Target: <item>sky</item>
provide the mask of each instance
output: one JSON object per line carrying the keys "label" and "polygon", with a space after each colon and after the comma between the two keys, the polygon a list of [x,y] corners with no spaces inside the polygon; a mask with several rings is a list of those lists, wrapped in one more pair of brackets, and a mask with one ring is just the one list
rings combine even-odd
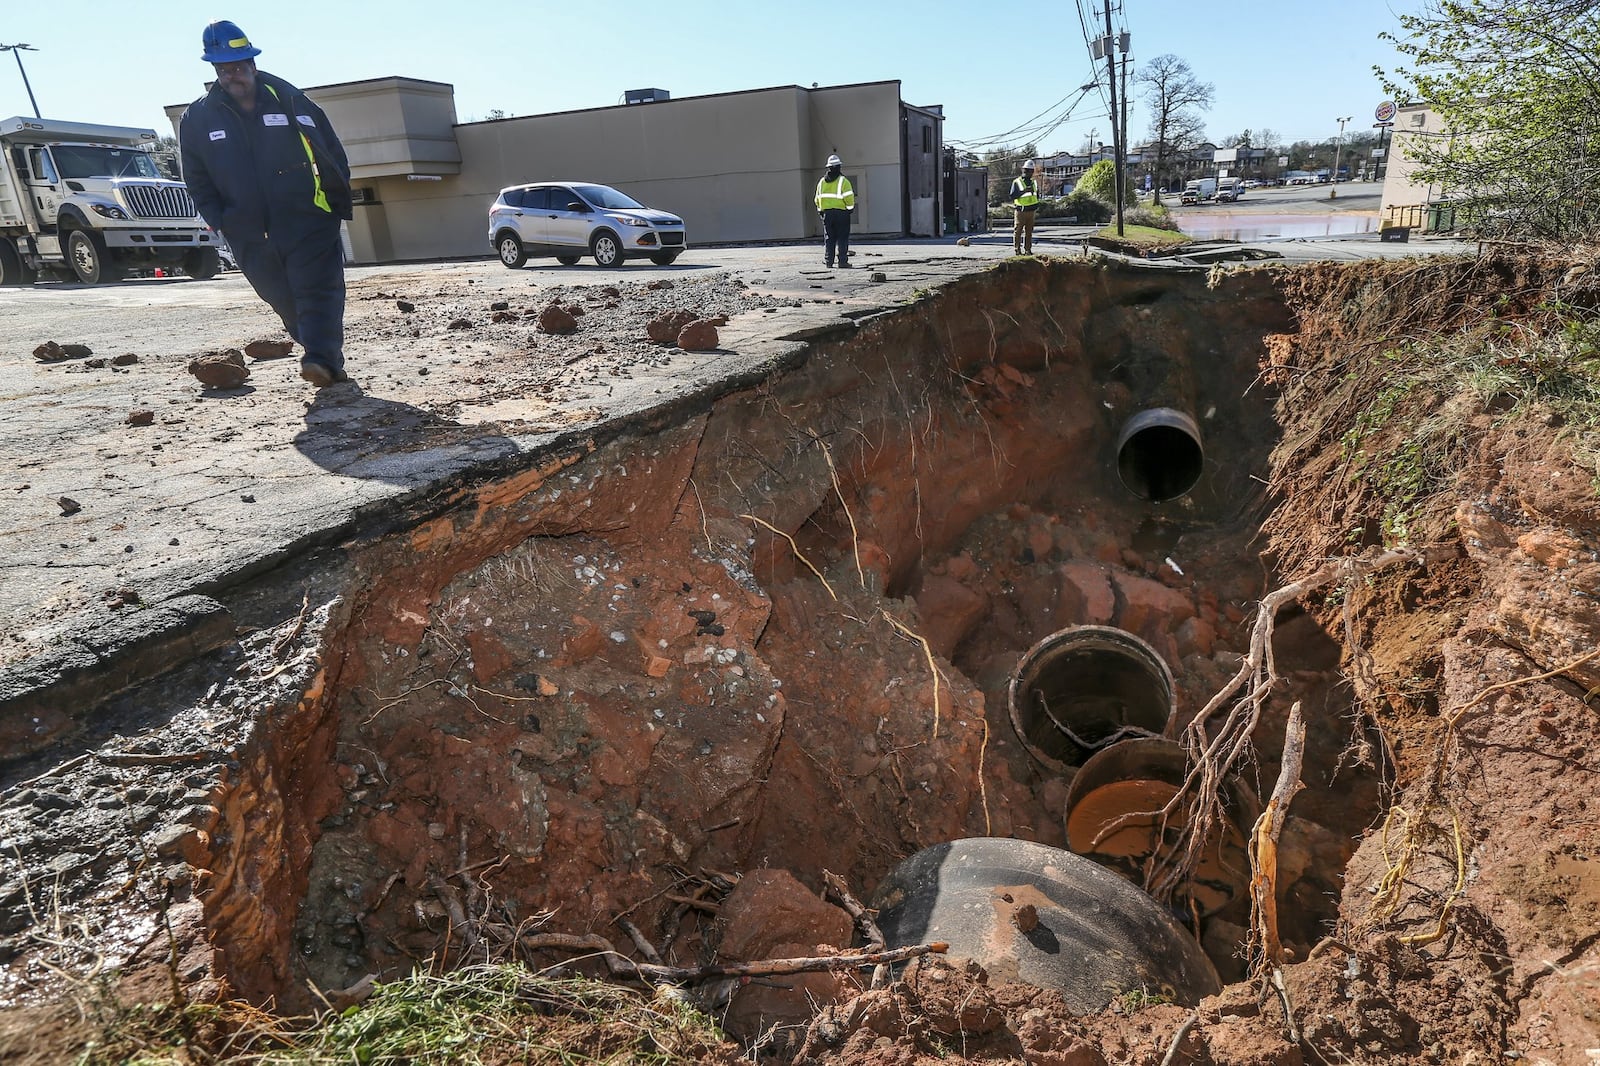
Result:
{"label": "sky", "polygon": [[[1103,0],[987,6],[974,0],[848,0],[844,4],[766,0],[691,0],[488,3],[477,0],[320,0],[249,4],[171,0],[138,6],[89,0],[73,4],[70,18],[44,0],[0,0],[0,44],[31,44],[37,51],[0,53],[0,116],[33,114],[17,55],[42,116],[171,131],[162,108],[201,96],[212,69],[200,60],[202,30],[212,19],[231,18],[262,51],[258,66],[303,87],[397,75],[453,84],[458,121],[581,109],[619,104],[629,89],[662,88],[675,98],[786,85],[832,85],[898,79],[906,103],[944,108],[946,143],[982,148],[1034,142],[1041,154],[1076,151],[1091,138],[1110,143],[1108,110],[1102,89],[1080,92],[1082,86],[1105,79],[1105,63],[1091,61],[1083,29],[1104,32]],[[1372,67],[1395,68],[1399,57],[1379,33],[1398,30],[1397,14],[1418,11],[1424,0],[1223,0],[1112,0],[1113,26],[1130,34],[1133,68],[1164,53],[1181,57],[1216,94],[1205,117],[1208,140],[1269,128],[1285,142],[1332,139],[1346,116],[1348,132],[1370,131],[1374,109],[1386,98]],[[1132,142],[1143,140],[1151,117],[1133,92],[1128,123]],[[1015,135],[1059,119],[1042,137]]]}

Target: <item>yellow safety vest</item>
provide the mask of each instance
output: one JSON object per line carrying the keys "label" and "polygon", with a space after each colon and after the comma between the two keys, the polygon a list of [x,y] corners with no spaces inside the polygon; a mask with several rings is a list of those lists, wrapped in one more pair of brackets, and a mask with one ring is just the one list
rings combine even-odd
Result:
{"label": "yellow safety vest", "polygon": [[818,211],[834,209],[853,210],[855,205],[854,193],[850,181],[842,176],[830,183],[825,177],[818,184],[815,198]]}
{"label": "yellow safety vest", "polygon": [[1032,178],[1020,177],[1014,181],[1012,188],[1014,205],[1020,208],[1036,206],[1039,201]]}
{"label": "yellow safety vest", "polygon": [[[326,212],[332,212],[321,183],[320,174],[314,153],[307,137],[299,128],[298,120],[296,117],[296,128],[308,159],[310,171],[313,177],[314,187],[314,194],[313,201],[315,205]],[[281,99],[275,89],[269,84],[265,84],[266,89],[281,103]]]}

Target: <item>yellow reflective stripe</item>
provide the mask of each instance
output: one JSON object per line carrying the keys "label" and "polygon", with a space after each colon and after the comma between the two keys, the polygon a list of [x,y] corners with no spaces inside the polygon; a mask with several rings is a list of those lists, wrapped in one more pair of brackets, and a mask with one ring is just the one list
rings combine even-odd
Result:
{"label": "yellow reflective stripe", "polygon": [[247,38],[237,38],[229,41],[228,43],[230,47],[238,48],[249,47],[249,42]]}
{"label": "yellow reflective stripe", "polygon": [[[313,150],[306,135],[298,129],[298,119],[296,119],[296,129],[298,133],[308,160],[314,183],[314,205],[327,212],[331,213],[331,207],[328,202],[320,180],[320,173],[315,158]],[[273,87],[267,83],[266,88],[281,104],[281,99]]]}

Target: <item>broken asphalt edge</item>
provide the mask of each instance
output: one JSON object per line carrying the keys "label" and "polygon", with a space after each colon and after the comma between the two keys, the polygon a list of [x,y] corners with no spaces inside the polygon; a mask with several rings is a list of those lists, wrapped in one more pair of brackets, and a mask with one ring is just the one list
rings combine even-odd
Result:
{"label": "broken asphalt edge", "polygon": [[[127,615],[100,612],[74,622],[43,651],[4,667],[0,681],[0,773],[14,770],[48,750],[83,738],[64,728],[66,718],[81,720],[117,696],[171,672],[236,638],[233,614],[223,601],[231,591],[289,570],[304,571],[309,557],[350,544],[370,543],[441,516],[459,506],[463,494],[558,458],[585,453],[627,436],[645,437],[706,412],[720,399],[804,364],[819,343],[847,340],[867,321],[899,312],[931,294],[970,275],[1005,268],[1005,263],[962,261],[959,270],[931,270],[897,284],[873,283],[858,291],[881,298],[868,307],[839,310],[830,305],[827,319],[798,325],[780,319],[771,333],[761,330],[761,312],[746,312],[730,322],[741,347],[723,349],[748,356],[741,365],[715,377],[695,382],[666,398],[623,402],[603,413],[597,421],[556,432],[512,436],[513,453],[470,462],[411,489],[355,506],[343,520],[327,522],[280,544],[261,542],[210,573],[155,579],[141,591],[141,602]],[[951,260],[907,260],[881,264],[893,268]],[[486,435],[498,424],[484,423]]]}

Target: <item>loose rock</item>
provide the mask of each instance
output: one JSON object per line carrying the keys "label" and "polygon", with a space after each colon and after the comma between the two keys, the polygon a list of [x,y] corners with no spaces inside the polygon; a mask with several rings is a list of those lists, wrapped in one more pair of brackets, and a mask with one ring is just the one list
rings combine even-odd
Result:
{"label": "loose rock", "polygon": [[241,386],[251,373],[245,365],[243,353],[237,349],[227,349],[220,351],[209,352],[191,361],[188,370],[208,388],[221,389],[232,389]]}
{"label": "loose rock", "polygon": [[555,334],[565,334],[574,332],[578,329],[576,318],[565,309],[555,304],[551,304],[540,313],[538,320],[538,328],[543,332]]}
{"label": "loose rock", "polygon": [[246,345],[243,353],[251,359],[262,360],[281,358],[288,356],[293,350],[295,345],[293,341],[256,340]]}
{"label": "loose rock", "polygon": [[154,412],[147,409],[137,409],[130,412],[126,419],[126,424],[133,426],[148,426],[152,424],[154,420]]}
{"label": "loose rock", "polygon": [[677,336],[677,345],[680,349],[688,351],[705,351],[714,350],[718,347],[719,337],[716,327],[708,320],[699,320],[686,325]]}
{"label": "loose rock", "polygon": [[674,344],[678,336],[685,327],[695,320],[696,316],[690,311],[680,309],[660,314],[646,325],[647,334],[652,341],[659,344]]}

